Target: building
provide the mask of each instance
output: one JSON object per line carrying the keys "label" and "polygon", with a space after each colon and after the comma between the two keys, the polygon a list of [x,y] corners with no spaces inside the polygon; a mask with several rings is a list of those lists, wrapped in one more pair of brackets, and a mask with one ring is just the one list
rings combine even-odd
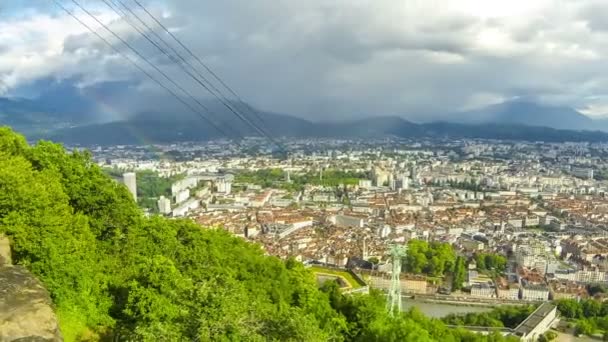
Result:
{"label": "building", "polygon": [[372,186],[372,181],[370,180],[364,179],[360,179],[358,184],[360,188],[367,189],[371,188]]}
{"label": "building", "polygon": [[603,283],[607,282],[606,272],[601,271],[597,269],[584,269],[576,271],[576,281],[583,283]]}
{"label": "building", "polygon": [[137,201],[137,190],[136,179],[136,175],[133,171],[128,173],[124,173],[123,176],[123,181],[129,191],[132,195],[134,200]]}
{"label": "building", "polygon": [[540,284],[530,284],[522,286],[521,295],[522,300],[529,301],[549,301],[549,292],[548,288],[544,285]]}
{"label": "building", "polygon": [[405,275],[401,280],[401,285],[404,292],[422,294],[427,294],[427,282],[426,277],[417,275]]}
{"label": "building", "polygon": [[175,202],[178,204],[180,204],[184,202],[189,199],[190,195],[190,190],[188,189],[183,189],[178,192],[175,197]]}
{"label": "building", "polygon": [[580,167],[571,167],[571,174],[577,177],[585,179],[593,179],[594,175],[594,170],[590,168]]}
{"label": "building", "polygon": [[265,205],[270,199],[272,195],[273,191],[272,190],[268,190],[261,194],[257,195],[250,201],[250,205],[253,207],[261,207]]}
{"label": "building", "polygon": [[472,239],[464,238],[462,238],[460,242],[461,245],[465,250],[470,251],[480,251],[484,249],[485,248],[485,244],[483,242]]}
{"label": "building", "polygon": [[165,215],[171,213],[171,203],[169,199],[164,197],[165,196],[160,196],[159,200],[157,202],[158,208],[160,213]]}
{"label": "building", "polygon": [[496,296],[496,291],[494,287],[490,284],[488,283],[475,283],[471,285],[471,295],[477,297],[491,298],[495,298]]}
{"label": "building", "polygon": [[518,282],[511,280],[510,282],[507,278],[499,277],[496,281],[496,286],[497,298],[501,299],[512,300],[518,300],[520,293],[520,287]]}
{"label": "building", "polygon": [[329,220],[331,223],[339,227],[358,227],[360,228],[367,224],[367,217],[361,217],[349,215],[334,215],[329,218]]}
{"label": "building", "polygon": [[308,217],[303,217],[299,218],[296,218],[270,224],[269,225],[270,230],[274,232],[279,238],[283,238],[295,232],[300,229],[312,226],[313,222],[312,218]]}
{"label": "building", "polygon": [[196,177],[190,176],[186,178],[178,181],[172,184],[171,191],[172,191],[172,195],[175,196],[181,191],[185,189],[189,189],[194,188],[196,187],[198,183],[198,178]]}
{"label": "building", "polygon": [[524,225],[527,227],[532,227],[541,225],[540,224],[540,219],[538,216],[534,215],[530,216],[526,216]]}
{"label": "building", "polygon": [[373,170],[373,174],[374,182],[376,186],[383,186],[389,184],[389,182],[392,178],[390,173],[382,169],[378,168],[374,168]]}
{"label": "building", "polygon": [[200,201],[197,199],[190,199],[179,206],[173,209],[172,214],[175,217],[179,217],[186,216],[190,210],[196,209],[200,207]]}
{"label": "building", "polygon": [[410,178],[406,175],[401,175],[401,177],[399,177],[397,184],[397,188],[403,189],[406,190],[410,188]]}
{"label": "building", "polygon": [[231,188],[232,184],[231,180],[223,178],[219,178],[217,184],[217,191],[221,193],[226,193],[224,194],[229,195],[231,192]]}
{"label": "building", "polygon": [[531,269],[536,269],[539,273],[544,274],[546,270],[548,262],[544,255],[532,254],[526,251],[519,251],[516,255],[516,261],[518,265]]}
{"label": "building", "polygon": [[543,334],[555,324],[557,320],[557,306],[547,302],[541,305],[518,326],[514,330],[514,335],[518,336],[523,342],[537,341],[538,337]]}
{"label": "building", "polygon": [[575,299],[587,297],[587,293],[586,286],[582,284],[570,281],[564,281],[554,280],[549,283],[550,287],[551,298],[554,300],[565,299]]}

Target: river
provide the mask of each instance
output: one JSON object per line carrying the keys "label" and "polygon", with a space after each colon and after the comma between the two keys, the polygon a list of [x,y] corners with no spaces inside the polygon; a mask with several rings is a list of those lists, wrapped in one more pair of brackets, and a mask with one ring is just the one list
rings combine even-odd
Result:
{"label": "river", "polygon": [[421,312],[430,317],[436,318],[440,318],[453,313],[462,314],[473,312],[477,313],[482,312],[487,312],[492,310],[492,307],[478,306],[473,306],[461,305],[463,306],[449,304],[433,303],[426,302],[418,300],[414,300],[409,298],[402,298],[402,310],[406,311],[413,307],[417,307]]}

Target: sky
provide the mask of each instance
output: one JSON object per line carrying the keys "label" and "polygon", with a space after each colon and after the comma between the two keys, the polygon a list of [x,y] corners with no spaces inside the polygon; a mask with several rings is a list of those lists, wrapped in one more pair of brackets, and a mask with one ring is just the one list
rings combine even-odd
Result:
{"label": "sky", "polygon": [[[144,5],[247,102],[260,109],[318,120],[351,118],[376,115],[398,115],[420,121],[447,119],[452,113],[521,98],[552,105],[572,107],[591,117],[605,117],[608,110],[608,0],[333,0],[221,0],[141,0]],[[185,110],[181,105],[113,49],[48,0],[12,0],[0,2],[0,96],[37,97],[54,87],[73,90],[65,97],[80,95],[93,99],[113,119],[148,110]],[[206,92],[137,33],[122,16],[114,12],[100,0],[78,0],[95,16],[140,51],[197,98],[207,98]],[[154,74],[142,61],[69,0],[59,0],[122,52]],[[130,0],[122,0],[144,19],[146,15]]]}

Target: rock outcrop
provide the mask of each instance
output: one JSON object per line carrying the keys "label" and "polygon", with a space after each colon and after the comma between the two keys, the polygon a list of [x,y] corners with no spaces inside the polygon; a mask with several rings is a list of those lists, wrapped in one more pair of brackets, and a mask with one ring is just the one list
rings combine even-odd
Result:
{"label": "rock outcrop", "polygon": [[[50,342],[63,341],[56,316],[52,308],[52,303],[47,291],[38,279],[22,266],[10,264],[10,248],[4,240],[9,241],[0,234],[0,342]],[[9,251],[7,256],[6,251],[7,247]]]}
{"label": "rock outcrop", "polygon": [[5,235],[1,234],[0,235],[0,266],[7,265],[12,265],[11,251],[10,244],[10,240]]}

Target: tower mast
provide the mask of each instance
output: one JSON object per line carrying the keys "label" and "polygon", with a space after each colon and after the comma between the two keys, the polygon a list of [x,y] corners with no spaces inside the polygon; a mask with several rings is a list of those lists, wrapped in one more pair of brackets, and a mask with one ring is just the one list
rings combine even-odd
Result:
{"label": "tower mast", "polygon": [[390,250],[390,252],[392,263],[391,286],[387,298],[387,309],[390,315],[394,315],[395,309],[397,312],[401,312],[402,307],[401,288],[400,276],[401,272],[402,260],[407,254],[407,246],[397,245],[393,245]]}

